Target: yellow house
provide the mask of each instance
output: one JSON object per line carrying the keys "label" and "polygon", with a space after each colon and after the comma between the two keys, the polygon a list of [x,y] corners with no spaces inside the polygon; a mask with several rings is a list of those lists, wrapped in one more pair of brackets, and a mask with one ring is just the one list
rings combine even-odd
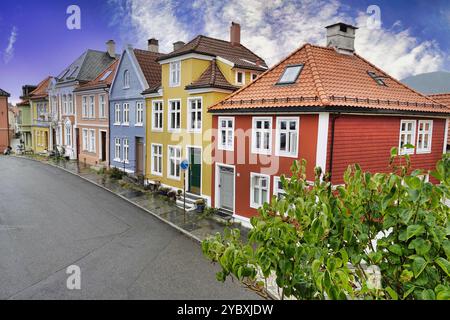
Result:
{"label": "yellow house", "polygon": [[[158,58],[162,68],[161,84],[143,92],[146,100],[146,180],[150,183],[158,182],[163,186],[178,190],[186,186],[187,198],[192,203],[201,196],[211,206],[212,184],[212,143],[213,134],[212,116],[207,112],[209,107],[220,101],[242,86],[251,82],[261,73],[268,69],[263,60],[240,43],[240,24],[232,23],[229,42],[200,35],[186,44],[179,42],[174,43],[174,51]],[[190,167],[184,173],[180,168],[180,163],[187,159]]]}
{"label": "yellow house", "polygon": [[36,89],[30,94],[31,114],[32,150],[36,153],[46,153],[52,150],[50,140],[50,135],[51,119],[48,101],[48,95],[47,91],[50,84],[51,77],[48,77],[41,82],[40,82]]}

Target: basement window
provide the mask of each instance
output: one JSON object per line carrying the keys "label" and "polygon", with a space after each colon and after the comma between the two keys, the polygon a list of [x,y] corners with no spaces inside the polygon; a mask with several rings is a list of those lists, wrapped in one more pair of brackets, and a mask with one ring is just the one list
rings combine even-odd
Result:
{"label": "basement window", "polygon": [[383,79],[387,77],[378,75],[374,72],[368,71],[368,74],[378,85],[383,86],[387,86],[384,80]]}
{"label": "basement window", "polygon": [[300,64],[296,65],[288,65],[277,83],[278,84],[292,84],[296,82],[304,65],[303,64]]}

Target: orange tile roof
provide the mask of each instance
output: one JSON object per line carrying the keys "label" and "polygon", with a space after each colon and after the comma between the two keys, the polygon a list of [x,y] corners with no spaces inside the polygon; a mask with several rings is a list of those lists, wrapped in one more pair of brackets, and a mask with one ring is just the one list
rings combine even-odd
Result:
{"label": "orange tile roof", "polygon": [[[439,113],[450,113],[450,108],[423,95],[404,85],[357,54],[352,55],[339,53],[336,49],[305,44],[248,85],[237,91],[221,102],[209,108],[210,112],[218,112],[244,110],[251,110],[273,108],[283,108],[310,109],[309,106],[319,110],[332,109],[351,109],[361,111],[387,110],[404,112],[409,111]],[[286,67],[294,64],[304,64],[303,69],[295,84],[283,85],[276,85]],[[385,82],[386,86],[378,84],[373,78],[369,76],[368,72],[373,72]]]}
{"label": "orange tile roof", "polygon": [[217,64],[216,59],[213,59],[210,63],[209,67],[207,68],[199,78],[192,83],[186,87],[186,89],[209,88],[216,88],[230,90],[234,91],[238,89],[238,87],[234,86],[228,82]]}
{"label": "orange tile roof", "polygon": [[446,105],[450,107],[450,93],[445,93],[441,94],[432,94],[427,96],[429,97],[435,101],[442,104]]}
{"label": "orange tile roof", "polygon": [[[80,85],[77,89],[73,90],[76,92],[95,89],[108,88],[111,84],[114,78],[117,67],[119,60],[120,59],[116,59],[103,71],[93,80],[84,84]],[[102,78],[106,75],[105,79]],[[106,74],[109,73],[108,75]]]}
{"label": "orange tile roof", "polygon": [[30,93],[30,99],[33,100],[45,98],[48,96],[47,88],[48,89],[52,76],[49,76],[43,80],[38,84],[37,88]]}

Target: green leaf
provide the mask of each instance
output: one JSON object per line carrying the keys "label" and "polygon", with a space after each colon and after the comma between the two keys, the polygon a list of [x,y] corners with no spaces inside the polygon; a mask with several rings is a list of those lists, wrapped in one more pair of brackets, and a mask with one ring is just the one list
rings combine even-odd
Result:
{"label": "green leaf", "polygon": [[415,257],[412,263],[412,270],[414,274],[415,278],[416,278],[422,273],[425,268],[427,264],[427,263],[424,258],[420,257]]}
{"label": "green leaf", "polygon": [[431,248],[431,242],[427,240],[427,241],[421,238],[417,238],[413,240],[412,240],[408,247],[410,249],[415,249],[415,250],[418,255],[422,255],[422,256],[429,252]]}
{"label": "green leaf", "polygon": [[409,177],[405,177],[405,181],[407,185],[411,188],[415,190],[419,190],[421,187],[421,181],[418,177],[408,176]]}
{"label": "green leaf", "polygon": [[450,262],[445,259],[441,257],[439,257],[435,259],[436,264],[438,264],[443,271],[450,277]]}
{"label": "green leaf", "polygon": [[450,300],[450,288],[441,284],[440,284],[435,288],[436,298],[438,300]]}
{"label": "green leaf", "polygon": [[384,290],[386,290],[391,298],[391,299],[396,300],[398,300],[398,294],[390,287],[388,287]]}
{"label": "green leaf", "polygon": [[406,299],[416,288],[417,287],[413,286],[411,288],[406,291],[403,297],[403,299]]}
{"label": "green leaf", "polygon": [[321,262],[317,259],[313,261],[311,267],[313,273],[317,273],[319,271],[321,264]]}
{"label": "green leaf", "polygon": [[389,251],[399,256],[403,255],[402,254],[402,250],[401,246],[397,244],[392,244],[394,245],[390,245],[388,248]]}
{"label": "green leaf", "polygon": [[450,259],[450,240],[447,240],[447,239],[443,241],[442,244],[443,249],[447,257],[447,259]]}
{"label": "green leaf", "polygon": [[423,225],[411,225],[407,227],[406,241],[413,237],[421,234],[424,233],[425,230]]}
{"label": "green leaf", "polygon": [[434,291],[430,289],[426,289],[428,290],[423,290],[421,293],[421,298],[424,300],[435,300],[436,298]]}

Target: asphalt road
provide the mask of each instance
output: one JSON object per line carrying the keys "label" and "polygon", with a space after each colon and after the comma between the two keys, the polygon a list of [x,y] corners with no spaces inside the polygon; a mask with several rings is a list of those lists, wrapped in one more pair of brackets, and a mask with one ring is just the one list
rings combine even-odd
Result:
{"label": "asphalt road", "polygon": [[[203,257],[198,244],[152,216],[108,192],[59,169],[29,160],[0,156],[0,299],[258,299],[257,295],[238,284],[228,281],[224,284],[217,282],[215,278],[217,267],[212,265]],[[66,284],[68,276],[65,269],[71,265],[78,265],[81,271],[81,290],[68,290]]]}

